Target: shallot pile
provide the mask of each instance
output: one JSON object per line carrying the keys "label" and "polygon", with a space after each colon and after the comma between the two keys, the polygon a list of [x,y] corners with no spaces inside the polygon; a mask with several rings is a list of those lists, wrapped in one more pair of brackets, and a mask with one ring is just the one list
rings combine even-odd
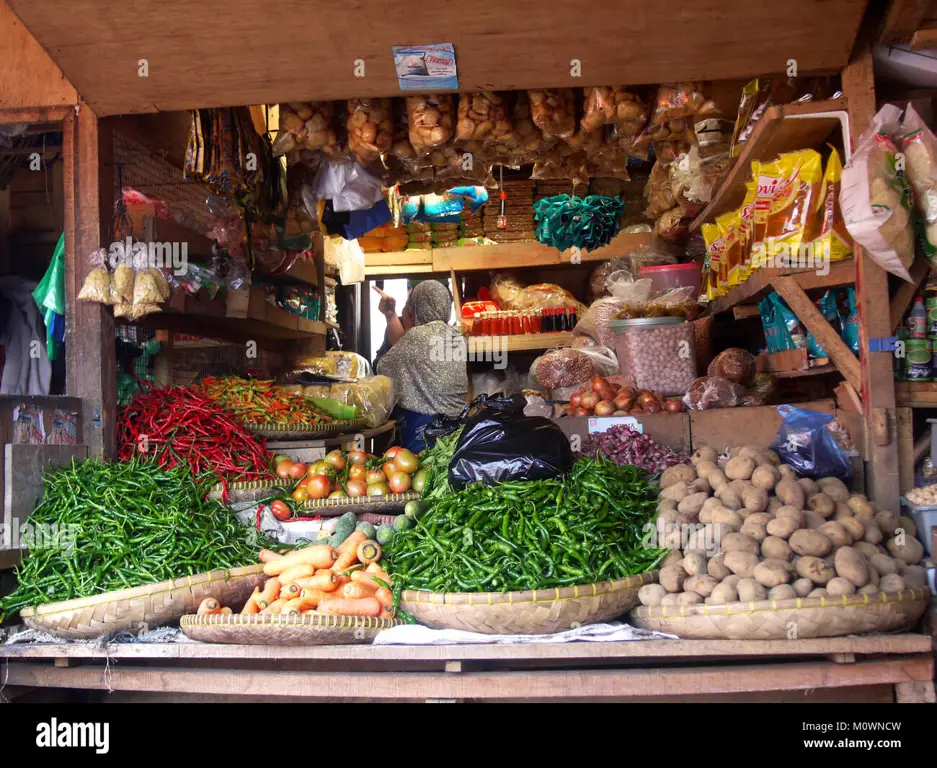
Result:
{"label": "shallot pile", "polygon": [[598,451],[618,466],[632,465],[649,472],[657,472],[688,461],[688,454],[675,451],[668,447],[659,445],[649,436],[638,432],[625,425],[615,425],[606,431],[590,435],[583,440],[580,451],[575,454],[577,459],[584,456],[593,457]]}

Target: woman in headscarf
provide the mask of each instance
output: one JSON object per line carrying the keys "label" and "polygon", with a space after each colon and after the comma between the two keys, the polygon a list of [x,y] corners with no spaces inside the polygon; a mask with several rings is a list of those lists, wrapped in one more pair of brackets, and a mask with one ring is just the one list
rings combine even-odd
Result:
{"label": "woman in headscarf", "polygon": [[423,429],[435,413],[458,415],[465,406],[468,387],[465,341],[460,332],[448,323],[452,308],[452,296],[445,286],[434,280],[426,280],[413,288],[404,307],[402,322],[397,317],[391,302],[381,306],[389,325],[389,336],[392,346],[378,359],[376,372],[393,380],[397,402],[396,415],[400,444],[417,453],[424,448]]}

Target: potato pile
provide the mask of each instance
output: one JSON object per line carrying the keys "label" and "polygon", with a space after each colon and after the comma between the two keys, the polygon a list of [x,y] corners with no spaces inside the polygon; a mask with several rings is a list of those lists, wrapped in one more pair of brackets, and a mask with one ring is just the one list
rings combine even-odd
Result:
{"label": "potato pile", "polygon": [[659,583],[641,587],[638,597],[644,606],[709,604],[713,605],[744,601],[893,592],[926,586],[926,570],[920,565],[925,553],[912,520],[876,506],[861,494],[851,493],[839,478],[799,479],[791,467],[781,464],[775,451],[749,446],[731,449],[730,458],[720,460],[715,450],[704,445],[693,454],[690,464],[675,465],[662,473],[657,530],[660,546],[673,549],[661,566]]}
{"label": "potato pile", "polygon": [[394,126],[391,100],[384,98],[373,99],[352,99],[347,101],[347,117],[348,145],[361,165],[368,166],[391,147],[394,133]]}
{"label": "potato pile", "polygon": [[937,505],[937,484],[936,484],[913,489],[906,494],[906,498],[914,504],[921,506],[928,506]]}
{"label": "potato pile", "polygon": [[410,96],[406,98],[408,117],[410,142],[417,154],[422,155],[430,153],[433,149],[446,143],[453,135],[455,126],[453,100],[449,93],[424,96]]}

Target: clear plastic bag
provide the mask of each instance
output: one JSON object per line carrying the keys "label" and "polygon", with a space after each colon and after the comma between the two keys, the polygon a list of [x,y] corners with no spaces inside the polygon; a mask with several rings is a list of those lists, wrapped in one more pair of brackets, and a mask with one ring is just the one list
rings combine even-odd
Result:
{"label": "clear plastic bag", "polygon": [[705,376],[695,379],[682,399],[688,410],[697,411],[738,406],[743,394],[741,386],[725,379],[713,376]]}
{"label": "clear plastic bag", "polygon": [[900,145],[906,157],[906,172],[912,187],[917,208],[922,220],[929,256],[937,252],[937,138],[921,118],[913,106],[909,102],[901,127]]}
{"label": "clear plastic bag", "polygon": [[279,156],[295,150],[322,151],[333,157],[340,154],[339,138],[335,126],[334,102],[291,102],[279,105],[279,132],[273,144],[274,155]]}
{"label": "clear plastic bag", "polygon": [[531,90],[527,92],[530,103],[531,118],[535,126],[541,130],[545,139],[551,139],[555,137],[565,138],[573,135],[576,127],[575,106],[575,95],[573,90],[568,88],[551,90]]}
{"label": "clear plastic bag", "polygon": [[359,379],[353,386],[351,392],[351,403],[357,407],[360,415],[367,420],[368,428],[374,428],[386,422],[396,402],[392,378],[385,376],[371,376],[366,378]]}
{"label": "clear plastic bag", "polygon": [[409,140],[417,155],[426,155],[434,149],[447,143],[454,135],[455,123],[452,95],[447,94],[437,94],[422,96],[406,96],[409,128]]}
{"label": "clear plastic bag", "polygon": [[565,349],[549,351],[537,360],[535,376],[541,386],[551,390],[555,388],[569,386],[592,377],[595,372],[592,360],[583,350]]}
{"label": "clear plastic bag", "polygon": [[834,421],[833,415],[782,404],[777,409],[783,420],[773,447],[784,463],[792,467],[800,476],[812,478],[837,477],[847,480],[852,476],[852,466],[849,457],[838,443],[829,428],[830,423]]}
{"label": "clear plastic bag", "polygon": [[578,348],[578,350],[589,357],[592,362],[595,373],[605,377],[609,376],[618,375],[620,371],[619,362],[616,352],[612,348],[601,346],[594,346],[585,348]]}
{"label": "clear plastic bag", "polygon": [[513,122],[510,118],[505,95],[489,91],[462,93],[459,98],[458,117],[456,132],[456,139],[463,142],[477,141],[486,146],[511,146],[517,143]]}
{"label": "clear plastic bag", "polygon": [[383,98],[348,100],[346,125],[348,133],[348,147],[362,166],[368,166],[391,147],[394,134],[394,126],[391,100]]}
{"label": "clear plastic bag", "polygon": [[114,304],[114,294],[111,287],[111,276],[106,267],[107,259],[107,253],[104,248],[99,248],[89,256],[89,262],[93,267],[86,277],[77,299],[104,304]]}
{"label": "clear plastic bag", "polygon": [[498,272],[491,275],[489,288],[492,300],[496,302],[501,309],[507,310],[520,308],[518,303],[520,295],[525,286],[515,275],[507,272]]}
{"label": "clear plastic bag", "polygon": [[630,271],[626,270],[620,270],[609,275],[606,281],[606,287],[611,296],[622,301],[627,306],[644,306],[650,298],[653,286],[653,282],[648,278],[634,280]]}
{"label": "clear plastic bag", "polygon": [[579,320],[573,331],[575,337],[589,337],[599,345],[606,347],[614,347],[615,341],[615,335],[609,326],[610,321],[614,319],[617,312],[624,306],[624,302],[620,299],[612,297],[605,297],[598,299],[591,304],[584,314],[579,315]]}
{"label": "clear plastic bag", "polygon": [[698,84],[689,82],[659,86],[652,113],[646,129],[634,140],[633,151],[636,156],[647,158],[648,147],[652,146],[659,161],[666,164],[673,161],[677,155],[687,151],[696,141],[693,117],[699,113],[706,102]]}
{"label": "clear plastic bag", "polygon": [[600,298],[609,294],[609,292],[606,281],[611,274],[628,268],[624,260],[619,257],[617,257],[609,261],[604,262],[595,268],[590,275],[589,284],[587,291],[587,298],[590,303],[596,299]]}
{"label": "clear plastic bag", "polygon": [[625,150],[629,149],[634,137],[642,131],[648,120],[648,107],[636,93],[623,87],[603,87],[584,88],[584,103],[581,127],[587,131],[593,131],[604,125],[613,126],[611,138],[618,148]]}

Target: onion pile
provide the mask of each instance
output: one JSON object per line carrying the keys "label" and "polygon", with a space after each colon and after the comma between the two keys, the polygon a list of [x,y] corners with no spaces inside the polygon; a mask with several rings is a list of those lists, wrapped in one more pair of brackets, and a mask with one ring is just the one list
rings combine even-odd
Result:
{"label": "onion pile", "polygon": [[584,456],[592,457],[599,451],[617,466],[632,465],[649,472],[657,472],[688,461],[689,457],[687,453],[677,452],[670,448],[656,443],[650,436],[638,432],[625,425],[614,425],[604,432],[592,434],[584,439],[580,451],[575,454],[577,459]]}

